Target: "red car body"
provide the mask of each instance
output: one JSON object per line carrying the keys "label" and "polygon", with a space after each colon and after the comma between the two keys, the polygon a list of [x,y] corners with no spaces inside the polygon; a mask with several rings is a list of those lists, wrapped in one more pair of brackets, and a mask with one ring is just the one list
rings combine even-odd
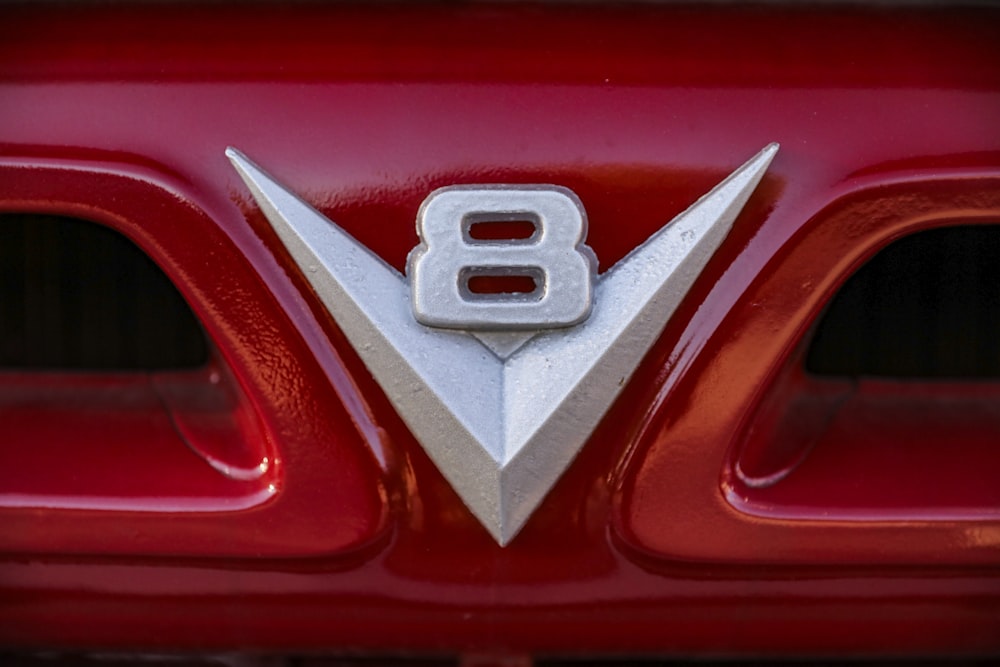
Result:
{"label": "red car body", "polygon": [[[974,406],[1000,398],[995,382],[861,382],[847,401],[855,420],[814,442],[839,385],[801,372],[811,330],[833,294],[861,264],[895,239],[926,228],[1000,222],[1000,13],[995,6],[705,5],[153,5],[0,7],[0,210],[78,217],[116,229],[144,250],[179,288],[212,341],[208,368],[158,373],[5,372],[0,394],[36,400],[4,403],[0,465],[0,642],[14,650],[449,656],[983,656],[1000,652],[1000,428],[991,412]],[[401,272],[417,238],[413,224],[420,202],[438,186],[472,183],[552,183],[573,189],[590,215],[589,243],[609,267],[770,141],[782,147],[732,231],[586,445],[515,540],[501,549],[477,522],[415,441],[274,234],[223,153],[235,145]]]}

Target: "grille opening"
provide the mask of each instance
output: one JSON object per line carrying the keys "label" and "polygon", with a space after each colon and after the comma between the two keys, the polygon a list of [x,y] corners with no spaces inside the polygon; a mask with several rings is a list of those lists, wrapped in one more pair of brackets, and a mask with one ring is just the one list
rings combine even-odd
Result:
{"label": "grille opening", "polygon": [[811,341],[806,340],[772,384],[742,438],[725,485],[730,504],[756,515],[822,520],[976,520],[1000,517],[1000,489],[992,473],[1000,464],[1000,328],[1000,226],[951,226],[917,233],[889,244],[844,283],[816,324]]}
{"label": "grille opening", "polygon": [[862,376],[908,378],[1000,378],[1000,226],[979,225],[941,228],[922,232],[898,240],[881,251],[847,281],[830,304],[818,326],[805,362],[806,371],[817,376]]}
{"label": "grille opening", "polygon": [[253,506],[273,493],[273,460],[255,414],[227,365],[212,350],[195,316],[171,281],[147,255],[119,232],[86,221],[55,216],[0,214],[0,376],[0,419],[5,431],[0,453],[0,507],[160,512],[229,510]]}
{"label": "grille opening", "polygon": [[23,370],[155,371],[199,368],[208,362],[209,348],[201,326],[174,285],[145,253],[120,233],[97,224],[73,218],[31,214],[0,214],[0,368]]}

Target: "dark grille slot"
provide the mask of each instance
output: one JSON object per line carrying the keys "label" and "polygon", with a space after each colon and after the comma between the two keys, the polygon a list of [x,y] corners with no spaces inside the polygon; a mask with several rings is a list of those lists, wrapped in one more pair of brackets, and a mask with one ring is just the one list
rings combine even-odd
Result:
{"label": "dark grille slot", "polygon": [[939,521],[995,519],[1000,509],[1000,490],[992,474],[1000,463],[1000,344],[1000,226],[954,226],[915,233],[888,246],[848,279],[824,313],[808,351],[804,373],[797,356],[780,374],[747,432],[734,471],[730,502],[750,513],[811,519]]}
{"label": "dark grille slot", "polygon": [[1000,378],[1000,226],[959,226],[926,231],[901,239],[881,251],[846,282],[831,303],[818,328],[806,360],[806,371],[821,376],[872,376],[906,378]]}
{"label": "dark grille slot", "polygon": [[199,323],[173,284],[139,248],[119,233],[96,224],[75,219],[27,214],[0,215],[0,366],[15,369],[130,370],[158,370],[192,368],[207,364],[208,347]]}
{"label": "dark grille slot", "polygon": [[158,512],[175,512],[194,507],[210,512],[253,505],[274,480],[270,460],[254,414],[225,364],[211,354],[199,322],[171,281],[136,245],[114,230],[75,219],[33,215],[4,215],[0,217],[0,371],[0,423],[4,426],[0,457],[0,508],[29,508]]}

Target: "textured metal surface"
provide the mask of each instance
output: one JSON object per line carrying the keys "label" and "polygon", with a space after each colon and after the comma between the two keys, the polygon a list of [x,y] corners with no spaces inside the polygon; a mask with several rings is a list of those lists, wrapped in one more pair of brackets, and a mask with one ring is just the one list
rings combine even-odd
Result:
{"label": "textured metal surface", "polygon": [[[579,451],[729,230],[779,148],[773,143],[597,279],[594,314],[576,327],[540,332],[506,358],[494,357],[471,335],[422,326],[407,309],[411,286],[404,277],[234,149],[226,152],[287,248],[412,431],[471,510],[502,546],[512,539]],[[582,218],[558,210],[574,204],[565,194],[540,189],[514,199],[513,212],[535,211],[542,221],[545,255],[570,256],[569,272],[589,277],[587,257],[574,251],[586,232]],[[440,273],[421,273],[419,266],[433,260],[422,245],[411,258],[412,280],[421,279],[425,290],[451,290],[470,253],[463,241]],[[434,210],[452,191],[432,196],[424,205],[420,224],[424,243],[445,245],[462,231],[456,224],[448,236],[447,217],[461,221],[461,214]],[[464,197],[449,204],[463,210],[503,212],[503,202],[493,199]],[[513,326],[506,303],[499,313],[489,309],[477,314],[476,325]],[[518,247],[513,261],[497,249],[479,261],[496,266],[512,261],[522,266],[536,256]],[[563,222],[567,236],[557,236],[553,227]],[[466,196],[484,189],[456,191]]]}
{"label": "textured metal surface", "polygon": [[[407,270],[415,319],[426,326],[499,332],[506,330],[528,331],[569,326],[585,320],[592,308],[592,283],[598,266],[593,251],[584,245],[587,230],[585,210],[574,193],[555,186],[462,186],[440,189],[430,194],[418,210],[416,229],[421,242],[408,256]],[[534,277],[536,288],[527,294],[472,293],[468,286],[469,277],[478,274]],[[529,220],[536,228],[528,239],[475,241],[468,232],[474,223]]]}

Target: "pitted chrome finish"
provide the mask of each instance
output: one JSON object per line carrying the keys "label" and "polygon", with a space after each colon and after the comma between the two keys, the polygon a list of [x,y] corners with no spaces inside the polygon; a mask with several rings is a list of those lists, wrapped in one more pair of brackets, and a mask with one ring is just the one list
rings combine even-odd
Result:
{"label": "pitted chrome finish", "polygon": [[[231,147],[226,153],[308,280],[419,442],[460,496],[500,545],[508,544],[577,454],[723,239],[779,148],[771,144],[595,281],[591,317],[576,326],[532,331],[468,332],[420,325],[411,310],[411,286],[406,278]],[[555,186],[541,186],[540,191],[557,192]]]}

